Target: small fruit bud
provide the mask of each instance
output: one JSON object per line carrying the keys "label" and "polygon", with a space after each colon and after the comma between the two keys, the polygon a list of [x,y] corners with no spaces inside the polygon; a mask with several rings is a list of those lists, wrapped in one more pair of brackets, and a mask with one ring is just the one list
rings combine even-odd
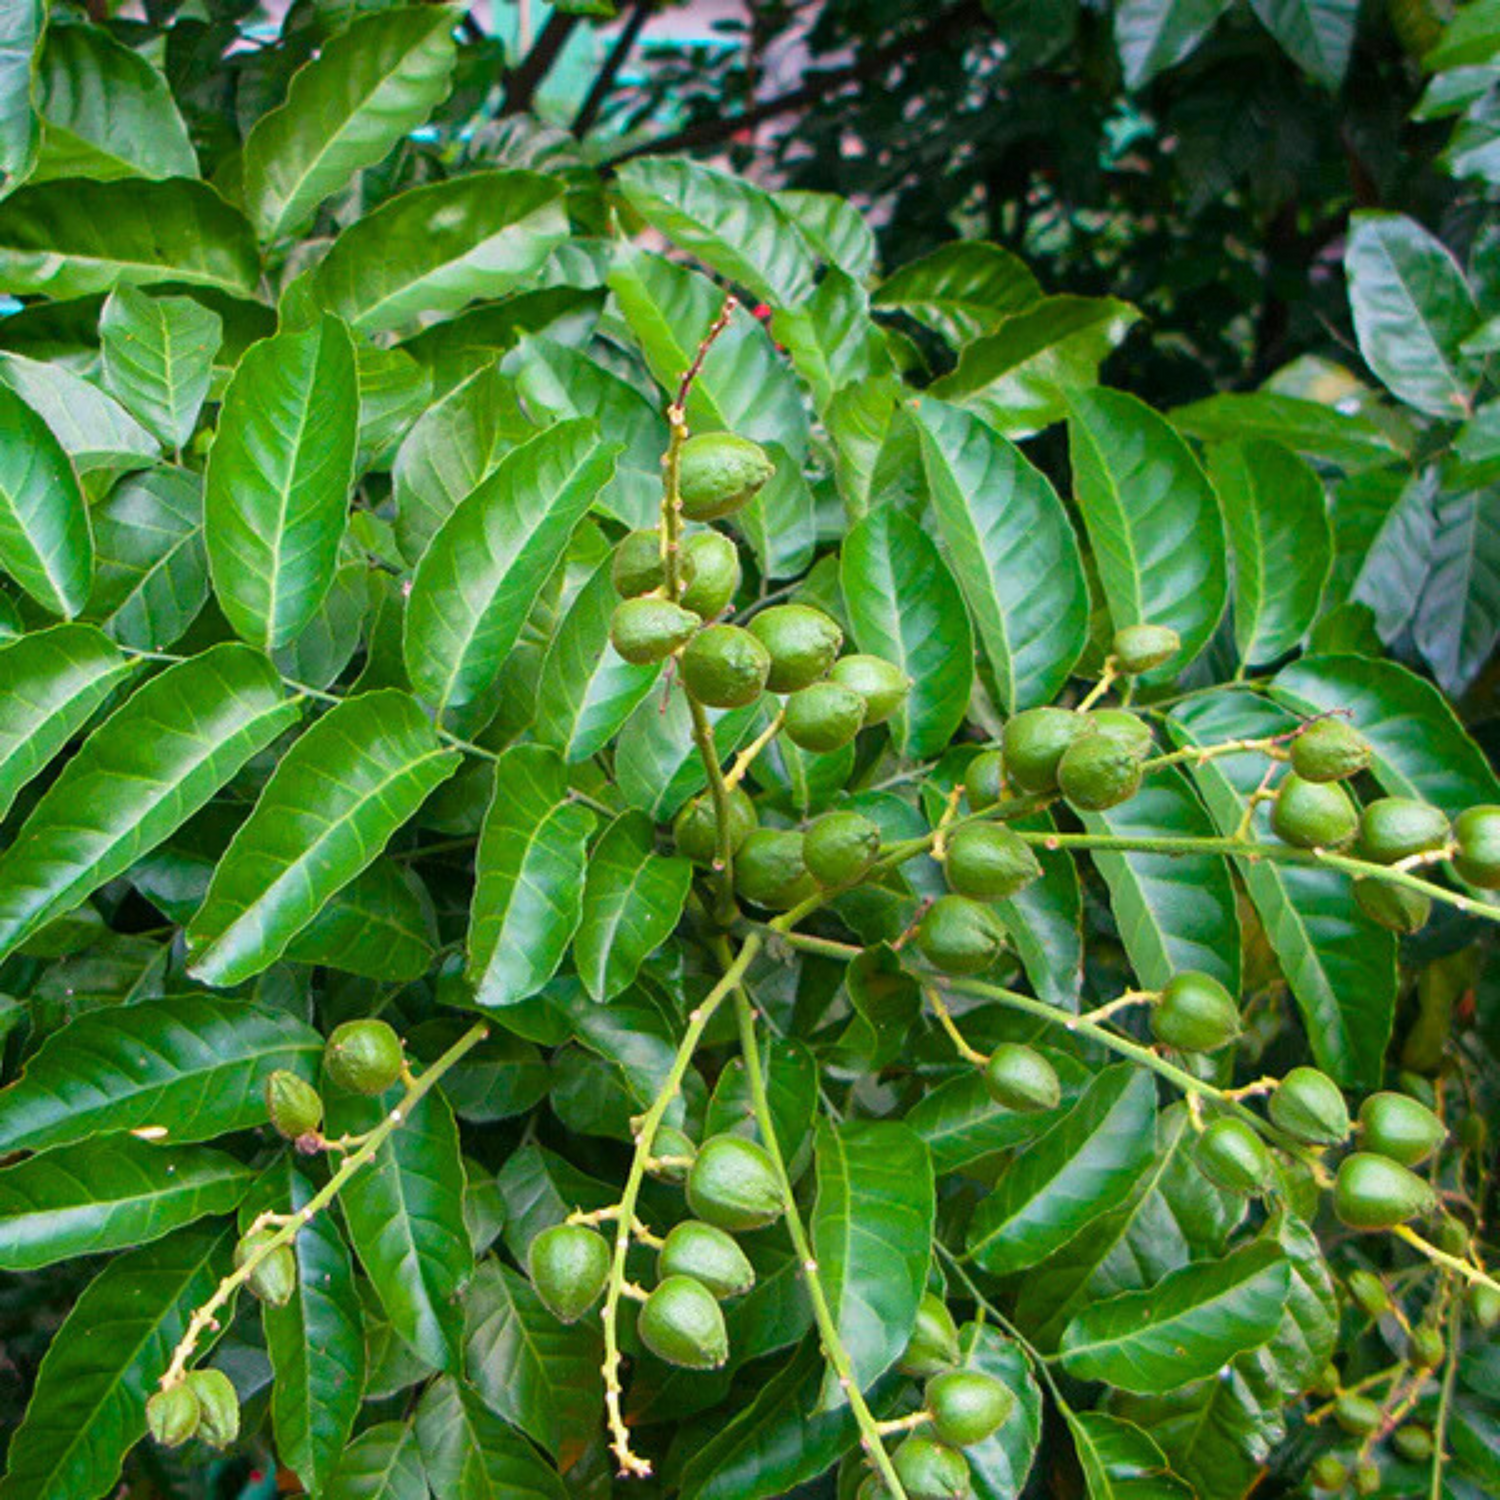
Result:
{"label": "small fruit bud", "polygon": [[924,915],[918,929],[916,943],[924,958],[936,968],[949,974],[972,974],[989,967],[1004,949],[1006,932],[997,915],[988,907],[962,896],[949,894],[935,900]]}
{"label": "small fruit bud", "polygon": [[961,1452],[925,1435],[917,1434],[907,1438],[893,1456],[893,1465],[909,1500],[965,1500],[970,1491],[970,1474],[968,1462]]}
{"label": "small fruit bud", "polygon": [[184,1383],[198,1403],[200,1413],[197,1434],[203,1441],[216,1448],[226,1449],[238,1438],[240,1423],[240,1410],[238,1397],[227,1375],[215,1368],[203,1368],[187,1374]]}
{"label": "small fruit bud", "polygon": [[773,910],[787,910],[818,893],[817,883],[806,867],[803,834],[792,830],[756,828],[746,838],[735,860],[734,877],[736,894],[753,904]]}
{"label": "small fruit bud", "polygon": [[688,644],[682,655],[679,668],[684,687],[695,700],[707,706],[727,709],[746,706],[756,701],[764,689],[770,669],[770,656],[763,644],[747,630],[727,623],[701,629]]}
{"label": "small fruit bud", "polygon": [[775,465],[759,443],[732,433],[712,432],[690,437],[682,446],[679,456],[678,487],[683,515],[693,521],[709,521],[731,515],[749,502],[775,473]]}
{"label": "small fruit bud", "polygon": [[1359,827],[1359,818],[1356,808],[1341,784],[1306,781],[1292,771],[1283,778],[1273,803],[1271,820],[1272,830],[1285,842],[1297,848],[1340,848],[1352,841]]}
{"label": "small fruit bud", "polygon": [[1446,1352],[1445,1342],[1441,1330],[1432,1324],[1424,1323],[1413,1329],[1410,1340],[1410,1357],[1414,1365],[1421,1370],[1435,1368],[1443,1362]]}
{"label": "small fruit bud", "polygon": [[1273,1166],[1269,1153],[1258,1134],[1244,1121],[1230,1116],[1223,1116],[1210,1122],[1199,1137],[1197,1152],[1198,1165],[1210,1180],[1229,1191],[1247,1194],[1262,1193],[1270,1187],[1273,1175]]}
{"label": "small fruit bud", "polygon": [[200,1418],[199,1402],[185,1381],[167,1389],[154,1392],[146,1403],[146,1415],[149,1433],[157,1443],[169,1448],[180,1447],[194,1436],[198,1429]]}
{"label": "small fruit bud", "polygon": [[576,1322],[592,1308],[602,1293],[609,1274],[611,1250],[602,1235],[586,1225],[561,1223],[543,1230],[534,1237],[528,1249],[527,1264],[532,1284],[546,1307],[562,1322],[569,1324]]}
{"label": "small fruit bud", "polygon": [[1041,867],[1032,849],[1015,830],[1002,823],[976,823],[960,828],[948,838],[944,870],[948,886],[956,893],[982,902],[1009,898],[1041,876]]}
{"label": "small fruit bud", "polygon": [[648,1174],[658,1181],[675,1184],[685,1183],[692,1162],[696,1156],[697,1146],[686,1133],[670,1125],[663,1124],[658,1126],[652,1142],[651,1155],[652,1164],[647,1167]]}
{"label": "small fruit bud", "polygon": [[804,837],[803,853],[806,866],[820,885],[826,888],[841,886],[860,880],[878,855],[882,839],[880,826],[859,812],[838,810],[823,815],[811,824]]}
{"label": "small fruit bud", "polygon": [[686,1220],[676,1225],[668,1234],[658,1255],[657,1268],[658,1278],[663,1281],[672,1276],[686,1276],[703,1284],[716,1299],[724,1300],[745,1294],[753,1288],[756,1279],[753,1267],[736,1241],[725,1231],[713,1225],[695,1220]]}
{"label": "small fruit bud", "polygon": [[1382,1418],[1381,1407],[1374,1401],[1358,1394],[1346,1393],[1335,1399],[1334,1417],[1340,1427],[1348,1434],[1362,1436],[1375,1430],[1380,1425]]}
{"label": "small fruit bud", "polygon": [[1212,1052],[1226,1045],[1240,1035],[1241,1025],[1238,1007],[1226,988],[1211,975],[1195,971],[1184,971],[1173,976],[1163,989],[1151,1012],[1151,1030],[1156,1039],[1166,1045],[1186,1052]]}
{"label": "small fruit bud", "polygon": [[1348,1471],[1344,1463],[1331,1454],[1324,1454],[1315,1460],[1311,1467],[1311,1478],[1315,1488],[1328,1491],[1338,1491],[1344,1487],[1348,1478]]}
{"label": "small fruit bud", "polygon": [[1355,1474],[1355,1490],[1357,1495],[1364,1497],[1378,1495],[1382,1487],[1381,1469],[1378,1462],[1373,1459],[1367,1459],[1359,1464]]}
{"label": "small fruit bud", "polygon": [[1385,1286],[1380,1277],[1365,1269],[1357,1269],[1348,1274],[1347,1285],[1350,1295],[1357,1307],[1369,1317],[1377,1318],[1391,1311],[1392,1304]]}
{"label": "small fruit bud", "polygon": [[1059,764],[1065,752],[1079,737],[1096,733],[1097,729],[1088,716],[1057,707],[1040,707],[1020,712],[1006,723],[1002,738],[1004,762],[1008,780],[1025,792],[1044,793],[1056,790]]}
{"label": "small fruit bud", "polygon": [[1115,633],[1111,645],[1111,653],[1115,658],[1118,669],[1126,675],[1144,674],[1170,661],[1181,649],[1180,635],[1169,627],[1142,623],[1123,627]]}
{"label": "small fruit bud", "polygon": [[[261,1256],[246,1280],[247,1289],[258,1299],[272,1306],[279,1307],[288,1303],[296,1291],[298,1282],[298,1267],[295,1254],[290,1244],[283,1243]],[[240,1239],[233,1254],[236,1269],[242,1267],[254,1256],[259,1255],[276,1236],[276,1230],[264,1229],[251,1232]]]}
{"label": "small fruit bud", "polygon": [[792,693],[808,686],[826,676],[834,664],[843,640],[843,633],[835,621],[822,611],[809,606],[792,604],[773,606],[755,615],[747,627],[767,649],[772,659],[767,686],[774,693]]}
{"label": "small fruit bud", "polygon": [[650,665],[661,661],[686,644],[699,629],[701,623],[697,615],[668,600],[647,595],[623,601],[616,608],[611,620],[610,640],[619,656],[633,665]]}
{"label": "small fruit bud", "polygon": [[[678,851],[698,865],[711,865],[718,855],[716,811],[711,796],[705,793],[685,804],[673,822],[673,834]],[[731,855],[737,854],[759,822],[754,803],[742,787],[736,786],[729,792],[729,847]]]}
{"label": "small fruit bud", "polygon": [[1487,1333],[1500,1326],[1500,1293],[1485,1283],[1472,1283],[1467,1290],[1466,1299],[1469,1311],[1479,1329]]}
{"label": "small fruit bud", "polygon": [[1339,1219],[1350,1228],[1361,1230],[1388,1230],[1412,1218],[1431,1211],[1435,1203],[1433,1191],[1429,1184],[1405,1168],[1385,1157],[1365,1152],[1356,1152],[1345,1158],[1338,1171],[1334,1191],[1334,1208]]}
{"label": "small fruit bud", "polygon": [[637,1328],[641,1340],[650,1351],[670,1364],[689,1369],[717,1369],[728,1359],[728,1339],[722,1312],[712,1294],[700,1282],[684,1275],[672,1275],[661,1281],[641,1307]]}
{"label": "small fruit bud", "polygon": [[1438,1227],[1436,1239],[1439,1248],[1448,1254],[1461,1258],[1467,1256],[1471,1248],[1471,1237],[1465,1225],[1455,1218],[1445,1217]]}
{"label": "small fruit bud", "polygon": [[1454,825],[1454,833],[1458,848],[1455,867],[1461,878],[1472,885],[1485,889],[1500,889],[1500,807],[1481,805],[1469,808],[1460,814]]}
{"label": "small fruit bud", "polygon": [[866,707],[864,725],[870,727],[886,722],[899,710],[909,694],[911,682],[898,666],[882,658],[866,654],[853,654],[836,660],[829,672],[830,680],[857,693],[864,698]]}
{"label": "small fruit bud", "polygon": [[1141,760],[1134,750],[1112,735],[1095,732],[1075,740],[1066,750],[1058,763],[1057,780],[1060,791],[1073,807],[1085,811],[1103,811],[1127,801],[1139,790],[1142,778]]}
{"label": "small fruit bud", "polygon": [[688,1176],[686,1192],[689,1205],[695,1215],[718,1228],[734,1233],[756,1229],[774,1222],[783,1213],[784,1205],[772,1160],[762,1146],[741,1136],[720,1134],[702,1144]]}
{"label": "small fruit bud", "polygon": [[1431,1459],[1434,1447],[1432,1433],[1427,1427],[1416,1423],[1408,1423],[1397,1429],[1392,1437],[1393,1447],[1402,1458],[1413,1463],[1425,1463]]}
{"label": "small fruit bud", "polygon": [[1391,864],[1414,855],[1442,847],[1450,838],[1450,824],[1440,809],[1412,798],[1388,797],[1369,804],[1361,815],[1359,830],[1359,852],[1362,857],[1381,864]]}
{"label": "small fruit bud", "polygon": [[400,1078],[405,1063],[401,1040],[386,1022],[374,1018],[344,1022],[330,1034],[324,1051],[323,1066],[325,1077],[337,1086],[348,1091],[368,1096],[380,1095]]}
{"label": "small fruit bud", "polygon": [[318,1132],[323,1116],[323,1101],[314,1087],[296,1074],[284,1069],[276,1069],[267,1078],[264,1091],[270,1123],[285,1139],[294,1140]]}
{"label": "small fruit bud", "polygon": [[1390,1158],[1404,1166],[1413,1167],[1425,1160],[1446,1137],[1447,1132],[1442,1120],[1422,1103],[1403,1094],[1385,1091],[1368,1096],[1358,1113],[1362,1148]]}
{"label": "small fruit bud", "polygon": [[790,695],[786,701],[783,733],[795,746],[812,753],[829,754],[841,749],[853,741],[863,726],[865,714],[865,699],[858,693],[829,680],[815,683]]}
{"label": "small fruit bud", "polygon": [[1029,1046],[1015,1043],[1001,1043],[993,1051],[984,1069],[984,1087],[993,1101],[1005,1108],[1020,1112],[1035,1112],[1057,1108],[1061,1098],[1061,1085],[1055,1069],[1042,1055]]}
{"label": "small fruit bud", "polygon": [[1317,1145],[1338,1145],[1348,1137],[1350,1126],[1347,1104],[1337,1085],[1326,1075],[1314,1068],[1303,1066],[1294,1069],[1286,1075],[1270,1098],[1268,1111],[1274,1124],[1299,1142]]}
{"label": "small fruit bud", "polygon": [[1312,721],[1291,743],[1291,761],[1293,769],[1303,780],[1318,783],[1344,780],[1366,768],[1371,760],[1371,747],[1365,737],[1342,718],[1330,717]]}
{"label": "small fruit bud", "polygon": [[1002,1426],[1015,1409],[1016,1397],[1009,1387],[993,1376],[974,1370],[958,1369],[940,1373],[928,1381],[924,1395],[926,1408],[931,1415],[933,1432],[944,1442],[958,1448],[968,1447],[984,1441]]}
{"label": "small fruit bud", "polygon": [[957,1364],[960,1357],[957,1327],[943,1300],[934,1293],[925,1292],[921,1299],[914,1328],[906,1348],[898,1361],[898,1369],[903,1373],[918,1378],[930,1377]]}

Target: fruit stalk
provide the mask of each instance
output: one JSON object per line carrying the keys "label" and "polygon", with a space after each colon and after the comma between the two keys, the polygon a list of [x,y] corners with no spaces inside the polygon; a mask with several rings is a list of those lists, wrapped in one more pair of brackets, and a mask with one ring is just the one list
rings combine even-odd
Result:
{"label": "fruit stalk", "polygon": [[1485,1286],[1500,1294],[1500,1283],[1472,1263],[1459,1257],[1451,1255],[1429,1242],[1407,1225],[1401,1223],[1390,1231],[1435,1264],[1462,1277],[1471,1284]]}

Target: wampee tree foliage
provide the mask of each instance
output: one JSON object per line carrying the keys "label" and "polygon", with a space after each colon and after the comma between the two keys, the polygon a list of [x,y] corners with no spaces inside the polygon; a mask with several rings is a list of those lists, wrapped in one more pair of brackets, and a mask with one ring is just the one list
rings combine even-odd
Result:
{"label": "wampee tree foliage", "polygon": [[0,108],[0,283],[21,305],[0,323],[0,1271],[23,1303],[73,1295],[25,1377],[0,1498],[97,1500],[127,1478],[153,1493],[207,1495],[216,1451],[318,1497],[839,1496],[1228,1500],[1253,1488],[1473,1496],[1496,1490],[1490,1249],[1493,988],[1481,968],[1500,888],[1500,784],[1451,703],[1398,656],[1464,686],[1495,643],[1493,254],[1466,265],[1410,217],[1355,214],[1345,258],[1359,364],[1159,412],[1099,373],[1139,316],[1127,302],[1056,294],[999,246],[971,241],[891,269],[858,211],[834,196],[767,190],[685,159],[644,157],[602,176],[543,133],[459,130],[480,105],[472,49],[444,8],[299,8],[277,44],[220,57],[234,22],[179,19],[165,45],[10,4],[0,63],[32,78]]}

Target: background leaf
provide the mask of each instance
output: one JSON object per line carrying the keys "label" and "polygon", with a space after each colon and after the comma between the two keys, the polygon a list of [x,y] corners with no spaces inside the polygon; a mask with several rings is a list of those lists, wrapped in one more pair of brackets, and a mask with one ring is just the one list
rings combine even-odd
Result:
{"label": "background leaf", "polygon": [[211,383],[214,360],[222,343],[223,321],[217,313],[186,296],[150,296],[127,284],[112,292],[100,317],[100,337],[106,386],[159,440],[179,450],[191,437]]}
{"label": "background leaf", "polygon": [[496,1500],[514,1496],[518,1500],[562,1500],[567,1493],[560,1478],[543,1462],[522,1437],[490,1411],[471,1388],[450,1377],[440,1380],[427,1389],[417,1413],[417,1430],[428,1481],[437,1500]]}
{"label": "background leaf", "polygon": [[426,1500],[429,1494],[415,1424],[390,1421],[366,1429],[345,1450],[325,1492],[325,1500]]}
{"label": "background leaf", "polygon": [[878,286],[871,299],[876,307],[900,311],[931,328],[956,349],[996,329],[1006,316],[1025,310],[1042,299],[1043,293],[1033,274],[1019,258],[1000,246],[980,241],[951,242],[897,269]]}

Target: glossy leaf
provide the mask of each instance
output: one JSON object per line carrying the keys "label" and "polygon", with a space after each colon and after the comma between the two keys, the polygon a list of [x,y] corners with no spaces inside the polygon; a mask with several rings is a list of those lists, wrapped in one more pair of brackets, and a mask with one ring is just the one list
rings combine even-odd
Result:
{"label": "glossy leaf", "polygon": [[1039,303],[1044,295],[1033,274],[1018,257],[999,246],[981,241],[961,241],[948,244],[898,269],[877,287],[872,299],[875,306],[899,311],[930,327],[956,349],[995,330],[1006,317]]}
{"label": "glossy leaf", "polygon": [[448,1376],[428,1388],[417,1411],[417,1429],[424,1469],[436,1500],[556,1500],[563,1500],[568,1493],[558,1475],[541,1459],[521,1435],[493,1414],[471,1388]]}
{"label": "glossy leaf", "polygon": [[[1083,977],[1084,953],[1082,928],[1083,904],[1077,866],[1065,853],[1036,850],[1043,876],[1009,898],[995,903],[1036,995],[1065,1010],[1076,1010]],[[1055,827],[1050,815],[1044,812],[1031,818],[1016,820],[1017,826],[1038,831]]]}
{"label": "glossy leaf", "polygon": [[1192,52],[1229,7],[1229,0],[1120,0],[1114,14],[1114,34],[1127,88],[1138,89],[1157,74],[1175,65]]}
{"label": "glossy leaf", "polygon": [[[794,1176],[807,1158],[818,1109],[818,1064],[806,1044],[796,1040],[781,1041],[767,1037],[762,1042],[760,1053],[769,1109],[779,1146]],[[705,1114],[705,1133],[745,1132],[755,1111],[742,1058],[733,1058],[720,1075]]]}
{"label": "glossy leaf", "polygon": [[1359,15],[1359,0],[1251,0],[1257,16],[1294,61],[1317,80],[1331,88],[1337,88],[1344,78],[1354,44]]}
{"label": "glossy leaf", "polygon": [[855,278],[864,279],[874,270],[878,256],[874,233],[864,216],[853,204],[833,193],[788,189],[775,193],[775,200],[790,217],[819,257]]}
{"label": "glossy leaf", "polygon": [[429,968],[435,953],[436,928],[432,909],[417,881],[392,860],[378,859],[348,885],[342,888],[307,926],[301,929],[289,944],[285,955],[293,962],[320,964],[373,979],[401,983],[417,980]]}
{"label": "glossy leaf", "polygon": [[758,567],[767,579],[796,578],[811,564],[818,540],[817,500],[799,462],[779,443],[769,443],[765,449],[776,464],[775,472],[751,502],[736,515],[736,526],[754,555]]}
{"label": "glossy leaf", "polygon": [[[615,774],[619,789],[629,804],[648,813],[657,822],[668,822],[682,805],[707,786],[707,776],[692,741],[690,712],[681,688],[674,688],[666,698],[665,710],[657,696],[648,692],[621,731],[616,745]],[[728,759],[757,726],[761,712],[758,702],[741,709],[709,711],[716,749],[721,761]]]}
{"label": "glossy leaf", "polygon": [[871,318],[868,294],[858,281],[836,268],[826,273],[810,296],[795,307],[779,309],[771,318],[772,335],[786,348],[795,367],[809,385],[816,409],[824,410],[838,389],[852,382],[893,374],[894,367],[886,336]]}
{"label": "glossy leaf", "polygon": [[[1272,1440],[1280,1424],[1278,1414],[1263,1411],[1236,1361],[1212,1378],[1154,1398],[1126,1398],[1123,1407],[1167,1457],[1173,1472],[1191,1485],[1198,1495],[1243,1495],[1257,1484],[1271,1455]],[[1240,1360],[1257,1358],[1253,1353]]]}
{"label": "glossy leaf", "polygon": [[1152,1439],[1137,1426],[1095,1410],[1080,1413],[1068,1409],[1065,1413],[1090,1500],[1192,1500],[1195,1492],[1168,1468],[1166,1457]]}
{"label": "glossy leaf", "polygon": [[1403,454],[1397,438],[1370,417],[1314,401],[1268,391],[1244,393],[1222,393],[1171,410],[1169,419],[1183,434],[1208,442],[1268,440],[1279,444],[1306,459],[1327,462],[1351,472],[1384,465]]}
{"label": "glossy leaf", "polygon": [[127,284],[112,292],[100,318],[100,334],[106,386],[160,441],[180,450],[191,437],[212,380],[213,365],[223,338],[223,321],[217,313],[188,297],[149,295]]}
{"label": "glossy leaf", "polygon": [[976,1322],[965,1325],[960,1331],[960,1347],[963,1352],[963,1366],[985,1373],[1002,1382],[1017,1399],[1009,1415],[996,1432],[964,1450],[975,1494],[982,1500],[1018,1500],[1026,1485],[1041,1440],[1043,1412],[1042,1395],[1022,1347],[994,1327]]}
{"label": "glossy leaf", "polygon": [[324,1492],[324,1500],[428,1500],[429,1490],[423,1466],[415,1424],[390,1421],[369,1428],[362,1432],[344,1452]]}
{"label": "glossy leaf", "polygon": [[1435,528],[1430,572],[1423,589],[1414,628],[1416,643],[1443,689],[1455,697],[1466,690],[1488,661],[1500,635],[1500,526],[1494,489],[1443,491],[1434,499]]}
{"label": "glossy leaf", "polygon": [[32,77],[35,53],[44,30],[46,12],[41,0],[19,0],[0,11],[0,191],[7,191],[27,175],[34,161],[39,139],[39,127],[34,108]]}

